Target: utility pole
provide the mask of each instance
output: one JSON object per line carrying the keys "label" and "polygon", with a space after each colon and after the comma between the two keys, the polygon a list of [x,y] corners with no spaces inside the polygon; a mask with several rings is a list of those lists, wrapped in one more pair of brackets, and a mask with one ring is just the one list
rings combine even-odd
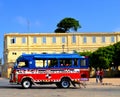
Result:
{"label": "utility pole", "polygon": [[62,45],[63,53],[64,53],[65,44],[64,46],[64,44]]}

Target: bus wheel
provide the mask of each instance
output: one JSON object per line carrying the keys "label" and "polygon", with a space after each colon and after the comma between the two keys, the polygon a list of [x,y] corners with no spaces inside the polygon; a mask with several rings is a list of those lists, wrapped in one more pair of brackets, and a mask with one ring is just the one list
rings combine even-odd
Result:
{"label": "bus wheel", "polygon": [[62,87],[60,82],[57,82],[56,85],[59,89],[60,88]]}
{"label": "bus wheel", "polygon": [[69,88],[70,84],[70,80],[68,79],[63,79],[62,78],[61,83],[62,88]]}
{"label": "bus wheel", "polygon": [[27,79],[24,79],[21,84],[22,84],[22,87],[26,89],[30,88],[32,85],[31,81]]}

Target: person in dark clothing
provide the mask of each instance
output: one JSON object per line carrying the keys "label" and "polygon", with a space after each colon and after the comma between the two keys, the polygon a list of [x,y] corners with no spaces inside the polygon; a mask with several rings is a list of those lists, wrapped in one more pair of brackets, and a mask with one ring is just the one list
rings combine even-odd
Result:
{"label": "person in dark clothing", "polygon": [[103,69],[100,69],[99,75],[100,77],[100,83],[103,83],[103,78],[104,74]]}
{"label": "person in dark clothing", "polygon": [[99,74],[100,72],[98,68],[96,71],[96,82],[97,84],[100,79],[100,75]]}

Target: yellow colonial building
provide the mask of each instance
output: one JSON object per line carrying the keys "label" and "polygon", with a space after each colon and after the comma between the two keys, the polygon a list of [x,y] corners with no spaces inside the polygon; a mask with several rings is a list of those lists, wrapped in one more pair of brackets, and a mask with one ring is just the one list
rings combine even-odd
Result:
{"label": "yellow colonial building", "polygon": [[99,48],[99,47],[108,46],[108,45],[113,44],[119,41],[120,41],[120,34],[119,32],[103,33],[98,32],[96,33],[83,33],[79,32],[81,33],[13,33],[5,34],[4,37],[4,54],[3,52],[4,58],[4,63],[2,71],[2,76],[9,78],[9,73],[10,75],[11,68],[17,57],[18,57],[22,54],[45,53],[59,53],[64,52],[69,53],[73,53],[73,51],[83,52],[84,51],[93,51]]}

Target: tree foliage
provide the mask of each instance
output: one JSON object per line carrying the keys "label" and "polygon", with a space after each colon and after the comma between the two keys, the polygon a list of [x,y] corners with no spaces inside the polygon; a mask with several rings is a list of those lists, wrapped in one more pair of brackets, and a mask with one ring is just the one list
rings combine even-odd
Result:
{"label": "tree foliage", "polygon": [[88,51],[86,52],[80,52],[78,53],[82,56],[88,56],[88,57],[93,53]]}
{"label": "tree foliage", "polygon": [[57,33],[61,32],[59,33],[65,33],[64,29],[60,28],[58,28],[54,31]]}
{"label": "tree foliage", "polygon": [[65,18],[60,21],[57,25],[57,29],[55,31],[56,33],[60,33],[58,32],[62,33],[65,32],[63,33],[68,32],[71,30],[76,31],[77,31],[79,27],[80,28],[81,28],[81,24],[80,26],[79,21],[76,20],[76,19],[68,17],[69,18]]}
{"label": "tree foliage", "polygon": [[83,56],[88,56],[89,58],[90,67],[97,68],[101,68],[105,69],[111,67],[116,67],[118,70],[118,66],[120,66],[120,42],[119,42],[115,43],[115,44],[104,47],[101,47],[96,50],[97,51],[91,52],[76,52]]}
{"label": "tree foliage", "polygon": [[117,69],[119,65],[120,67],[120,42],[119,42],[115,43],[115,44],[104,47],[101,47],[96,50],[97,51],[91,52],[79,52],[80,55],[84,56],[88,56],[89,58],[90,67],[97,68],[101,68],[105,69],[111,67],[117,67]]}
{"label": "tree foliage", "polygon": [[119,66],[120,64],[120,42],[118,42],[113,45],[114,46],[114,50],[113,63],[115,66]]}
{"label": "tree foliage", "polygon": [[92,53],[90,57],[90,65],[95,68],[99,68],[97,67],[102,68],[108,68],[112,65],[109,64],[111,64],[113,60],[114,50],[114,46],[110,45],[111,46],[103,47],[102,47]]}

